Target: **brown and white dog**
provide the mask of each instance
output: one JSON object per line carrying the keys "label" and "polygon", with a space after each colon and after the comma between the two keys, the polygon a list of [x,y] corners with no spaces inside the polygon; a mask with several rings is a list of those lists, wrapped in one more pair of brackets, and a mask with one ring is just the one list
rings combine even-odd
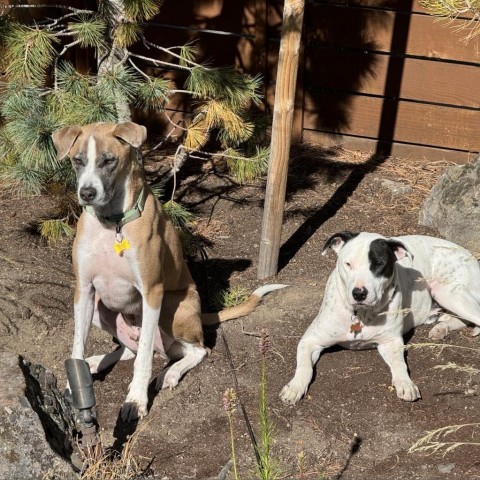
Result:
{"label": "brown and white dog", "polygon": [[179,360],[164,374],[159,374],[156,385],[157,389],[176,386],[183,375],[202,361],[208,352],[204,346],[202,325],[213,324],[248,314],[255,308],[264,294],[284,286],[271,285],[258,288],[244,304],[213,314],[201,315],[199,294],[182,255],[182,248],[177,232],[164,213],[161,206],[145,182],[142,163],[138,150],[146,138],[146,128],[130,122],[120,123],[100,123],[84,126],[71,126],[56,130],[52,136],[60,160],[69,157],[76,172],[78,185],[77,194],[84,211],[79,220],[73,248],[73,264],[76,277],[74,304],[75,327],[72,358],[83,358],[91,322],[116,337],[122,346],[115,352],[87,358],[92,374],[104,369],[120,360],[130,359],[136,354],[133,377],[121,414],[123,420],[128,421],[147,415],[147,391],[152,372],[152,359],[154,350],[170,360]]}

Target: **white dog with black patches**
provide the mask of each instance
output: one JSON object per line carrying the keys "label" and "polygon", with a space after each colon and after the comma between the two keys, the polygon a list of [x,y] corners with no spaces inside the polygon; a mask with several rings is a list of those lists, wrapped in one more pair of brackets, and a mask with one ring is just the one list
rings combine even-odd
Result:
{"label": "white dog with black patches", "polygon": [[465,326],[466,322],[480,326],[480,268],[477,259],[468,251],[452,242],[432,237],[416,235],[386,238],[374,233],[362,233],[340,232],[327,239],[322,252],[323,256],[330,248],[338,254],[336,267],[328,279],[322,305],[318,314],[301,339],[297,351],[297,365],[294,377],[282,390],[280,396],[286,404],[295,404],[305,395],[313,374],[313,368],[323,350],[334,345],[352,349],[376,348],[391,370],[392,382],[399,398],[410,402],[420,398],[419,389],[409,376],[405,360],[403,335],[414,327],[439,320],[430,332],[430,338],[437,340],[443,338],[448,332]]}
{"label": "white dog with black patches", "polygon": [[123,420],[132,420],[147,415],[147,392],[152,370],[152,359],[154,351],[171,360],[178,360],[167,372],[159,375],[156,384],[157,389],[175,387],[183,375],[202,361],[208,352],[204,346],[202,325],[213,324],[248,314],[258,305],[261,296],[284,285],[267,285],[256,290],[245,303],[213,314],[201,314],[199,295],[184,259],[180,239],[174,227],[145,181],[142,163],[138,150],[146,138],[146,128],[129,121],[121,124],[107,123],[65,127],[53,133],[53,140],[60,160],[69,156],[76,173],[78,199],[84,210],[79,220],[73,248],[73,263],[76,279],[74,306],[75,325],[72,358],[83,359],[89,330],[92,323],[108,332],[119,340],[121,348],[107,354],[87,358],[92,374],[103,370],[118,361],[136,357],[133,376],[122,412]]}

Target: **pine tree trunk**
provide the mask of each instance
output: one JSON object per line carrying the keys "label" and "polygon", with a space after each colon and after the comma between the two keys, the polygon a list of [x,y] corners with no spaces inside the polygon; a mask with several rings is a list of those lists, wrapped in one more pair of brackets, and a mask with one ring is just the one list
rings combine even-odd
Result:
{"label": "pine tree trunk", "polygon": [[[126,59],[128,55],[127,49],[119,46],[114,37],[114,32],[116,27],[127,20],[122,0],[108,0],[112,14],[108,17],[110,43],[109,48],[98,52],[98,77],[100,77],[108,72],[113,70],[116,66],[121,65]],[[127,100],[120,92],[116,92],[116,109],[119,122],[131,121],[131,113]]]}

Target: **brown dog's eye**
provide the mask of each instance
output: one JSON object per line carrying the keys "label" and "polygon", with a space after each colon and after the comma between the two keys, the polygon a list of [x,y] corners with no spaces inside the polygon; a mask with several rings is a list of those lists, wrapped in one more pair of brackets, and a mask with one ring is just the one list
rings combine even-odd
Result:
{"label": "brown dog's eye", "polygon": [[111,166],[115,164],[117,160],[117,158],[113,155],[106,155],[102,157],[102,162],[101,166]]}
{"label": "brown dog's eye", "polygon": [[72,158],[72,162],[75,167],[79,167],[84,165],[84,163],[82,157],[78,156],[79,157],[74,157]]}

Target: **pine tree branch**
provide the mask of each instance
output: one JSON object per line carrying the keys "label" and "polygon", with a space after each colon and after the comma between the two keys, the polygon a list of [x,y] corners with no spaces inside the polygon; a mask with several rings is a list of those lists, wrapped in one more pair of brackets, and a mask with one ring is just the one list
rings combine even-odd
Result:
{"label": "pine tree branch", "polygon": [[65,45],[64,46],[62,50],[56,57],[54,61],[54,90],[58,92],[58,62],[60,58],[61,57],[65,54],[68,49],[80,43],[80,40],[77,40]]}
{"label": "pine tree branch", "polygon": [[138,72],[151,83],[151,81],[150,77],[146,74],[135,64],[131,58],[128,58],[128,61],[133,68]]}
{"label": "pine tree branch", "polygon": [[[48,19],[51,20],[51,23],[45,23],[44,28],[49,31],[53,29],[62,22],[67,19],[73,17],[75,17],[78,13],[74,12],[62,16],[56,19]],[[66,29],[62,31],[60,32],[63,32],[67,31]]]}
{"label": "pine tree branch", "polygon": [[65,44],[61,52],[57,55],[57,59],[65,54],[68,49],[80,43],[80,40],[76,40],[68,44]]}
{"label": "pine tree branch", "polygon": [[14,9],[23,8],[54,8],[65,9],[73,12],[76,14],[82,13],[95,15],[95,11],[84,9],[79,9],[71,6],[58,4],[43,4],[27,5],[23,4],[11,5],[4,5],[0,4],[0,10]]}
{"label": "pine tree branch", "polygon": [[164,110],[164,114],[170,124],[174,126],[174,129],[178,128],[184,131],[186,131],[189,129],[180,126],[179,124],[175,123],[165,111]]}
{"label": "pine tree branch", "polygon": [[250,158],[242,156],[228,154],[224,152],[208,152],[196,149],[191,148],[184,146],[185,149],[189,152],[194,152],[205,155],[211,157],[216,155],[222,157],[229,158],[235,160],[240,160],[245,161],[256,162],[257,160],[253,158]]}
{"label": "pine tree branch", "polygon": [[137,54],[132,54],[134,53],[129,52],[129,56],[131,57],[138,58],[142,60],[150,62],[156,65],[156,66],[160,66],[171,67],[175,69],[179,69],[188,71],[192,70],[188,67],[183,67],[183,66],[155,59]]}
{"label": "pine tree branch", "polygon": [[[164,142],[172,136],[174,131],[178,128],[185,129],[179,125],[184,121],[182,120],[177,124],[176,125],[173,121],[174,128],[172,128],[168,134],[163,138],[161,142],[160,142],[152,148],[144,153],[144,155],[146,155],[159,148],[163,145]],[[165,111],[163,113],[168,116]]]}
{"label": "pine tree branch", "polygon": [[144,43],[148,46],[150,46],[175,57],[192,65],[192,66],[204,68],[204,69],[209,70],[208,68],[203,65],[194,62],[188,59],[183,58],[182,56],[177,54],[172,51],[171,52],[171,48],[181,48],[179,47],[174,47],[166,48],[149,41],[144,38]]}
{"label": "pine tree branch", "polygon": [[169,180],[173,177],[174,183],[172,190],[172,195],[171,200],[173,200],[176,189],[176,175],[188,158],[189,154],[187,150],[183,145],[179,145],[176,151],[174,158],[174,164],[171,170],[165,174],[164,179],[165,182]]}
{"label": "pine tree branch", "polygon": [[172,94],[177,93],[183,93],[191,95],[195,95],[197,93],[195,92],[190,90],[176,89],[172,89],[171,92]]}

